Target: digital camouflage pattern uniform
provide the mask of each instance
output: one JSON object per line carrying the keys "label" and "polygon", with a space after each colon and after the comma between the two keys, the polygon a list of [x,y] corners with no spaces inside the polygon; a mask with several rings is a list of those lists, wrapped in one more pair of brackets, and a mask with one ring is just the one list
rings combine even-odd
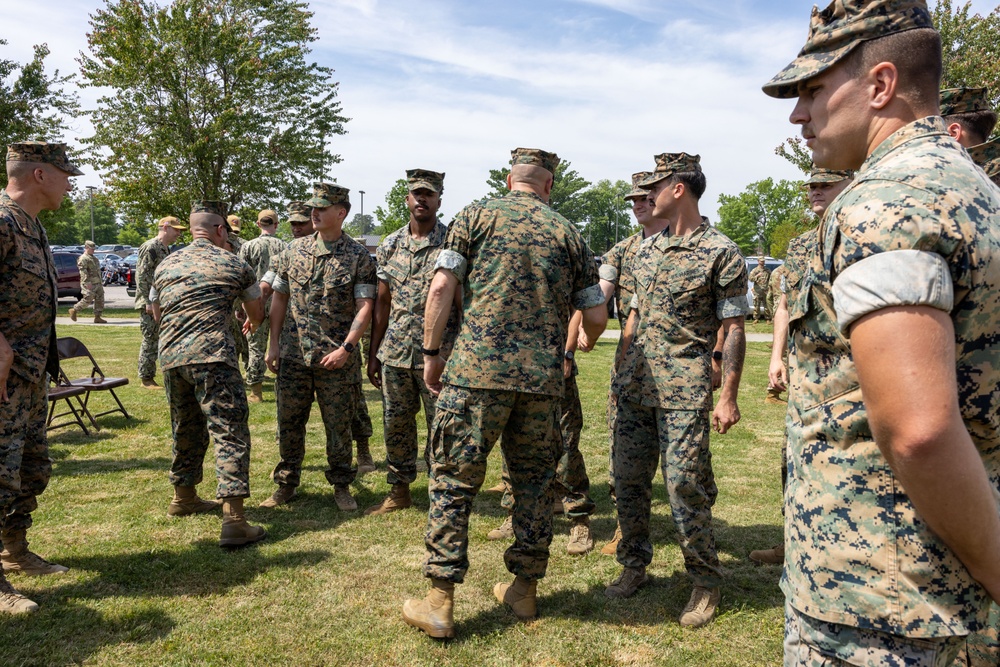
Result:
{"label": "digital camouflage pattern uniform", "polygon": [[137,254],[135,282],[136,286],[135,307],[139,312],[142,338],[138,363],[138,375],[141,380],[152,380],[156,374],[157,353],[159,334],[159,325],[151,314],[146,311],[146,307],[150,305],[149,295],[155,270],[162,261],[169,253],[169,248],[159,239],[154,237],[140,245]]}
{"label": "digital camouflage pattern uniform", "polygon": [[774,316],[776,305],[782,293],[781,287],[782,280],[786,274],[786,270],[783,264],[772,271],[769,278],[768,289],[766,300],[767,311],[772,319]]}
{"label": "digital camouflage pattern uniform", "polygon": [[[899,485],[874,440],[868,423],[848,336],[850,325],[862,315],[899,304],[931,306],[950,313],[955,327],[959,400],[963,418],[993,483],[1000,489],[1000,427],[996,419],[1000,405],[1000,345],[996,340],[996,312],[1000,290],[1000,194],[947,134],[943,120],[933,117],[914,122],[889,137],[871,154],[848,187],[829,208],[819,246],[796,298],[789,305],[793,346],[789,411],[789,479],[786,497],[786,563],[782,586],[793,614],[807,627],[822,624],[851,635],[871,631],[891,642],[940,639],[940,655],[954,655],[963,635],[983,630],[988,599],[956,556],[919,518],[906,494],[886,492]],[[839,650],[850,653],[858,649],[850,640]]]}
{"label": "digital camouflage pattern uniform", "polygon": [[[384,430],[387,458],[387,481],[391,484],[404,483],[409,484],[415,482],[418,447],[418,437],[415,419],[423,402],[427,431],[429,435],[435,412],[435,399],[427,389],[423,377],[423,355],[421,351],[424,331],[424,315],[428,290],[448,229],[438,221],[427,236],[419,240],[413,237],[407,225],[385,238],[376,250],[378,279],[386,284],[391,294],[391,305],[388,326],[376,356],[382,364],[382,385]],[[441,355],[445,360],[450,356],[459,325],[460,313],[452,306],[441,347]]]}
{"label": "digital camouflage pattern uniform", "polygon": [[[426,576],[461,584],[468,568],[468,526],[472,502],[485,477],[488,455],[498,438],[509,469],[515,502],[512,519],[515,540],[503,557],[508,570],[525,580],[537,580],[545,575],[552,533],[552,493],[550,489],[562,447],[557,433],[559,405],[565,387],[561,371],[570,312],[604,304],[593,256],[574,226],[532,193],[515,190],[503,197],[466,206],[450,225],[436,268],[452,271],[464,290],[462,326],[443,376],[444,387],[438,398],[432,432]],[[559,157],[543,151],[518,149],[512,152],[512,164],[533,164],[554,172]]]}
{"label": "digital camouflage pattern uniform", "polygon": [[55,267],[48,248],[47,236],[40,221],[30,216],[7,195],[6,191],[0,191],[0,331],[14,351],[13,364],[7,380],[8,403],[0,403],[0,527],[5,531],[27,530],[32,524],[31,514],[37,507],[37,498],[47,487],[52,471],[46,436],[47,398],[47,373],[54,377],[58,376],[59,361],[56,346],[55,326],[57,283]]}
{"label": "digital camouflage pattern uniform", "polygon": [[95,318],[101,317],[104,307],[104,291],[99,261],[92,255],[85,253],[78,257],[77,264],[80,272],[81,298],[73,308],[77,312],[93,304]]}
{"label": "digital camouflage pattern uniform", "polygon": [[[376,278],[374,263],[365,247],[344,234],[336,241],[324,242],[317,233],[293,240],[281,258],[273,291],[290,295],[280,345],[280,362],[275,386],[278,416],[277,434],[280,459],[271,477],[278,485],[299,486],[305,450],[305,432],[314,394],[324,422],[328,468],[325,474],[330,485],[348,485],[356,478],[356,468],[352,466],[351,427],[361,396],[361,355],[357,347],[340,369],[328,370],[320,366],[321,359],[339,347],[347,337],[356,314],[358,299],[374,299]],[[324,206],[347,201],[347,189],[328,185]]]}
{"label": "digital camouflage pattern uniform", "polygon": [[762,266],[758,265],[749,273],[748,280],[753,283],[754,311],[753,315],[755,320],[760,318],[762,312],[764,320],[770,316],[767,302],[768,298],[769,284],[771,272]]}
{"label": "digital camouflage pattern uniform", "polygon": [[1000,185],[1000,138],[996,138],[968,149],[969,154],[976,164],[982,168],[994,184]]}
{"label": "digital camouflage pattern uniform", "polygon": [[[710,362],[719,329],[724,319],[744,316],[748,310],[746,262],[736,246],[704,219],[702,225],[686,236],[655,235],[641,247],[633,263],[636,289],[631,306],[638,319],[634,340],[625,352],[612,388],[618,398],[614,459],[617,505],[622,537],[617,550],[617,560],[626,568],[643,568],[651,563],[653,551],[649,535],[651,483],[659,459],[687,571],[697,586],[717,588],[722,580],[712,526],[712,510],[717,494],[709,447],[709,413],[712,395]],[[657,158],[666,173],[698,169],[697,156],[665,153]]]}
{"label": "digital camouflage pattern uniform", "polygon": [[[276,236],[263,234],[241,245],[238,256],[246,262],[254,269],[259,282],[270,268],[271,258],[283,252],[288,245]],[[265,317],[258,329],[247,337],[249,352],[249,359],[246,369],[246,385],[252,385],[262,383],[265,376],[265,359],[269,329],[270,298],[263,302]]]}
{"label": "digital camouflage pattern uniform", "polygon": [[[151,300],[159,304],[161,310],[159,354],[171,416],[174,445],[170,481],[173,486],[194,487],[202,481],[204,458],[211,439],[214,444],[217,482],[216,498],[245,498],[249,496],[250,434],[248,423],[249,410],[236,358],[236,346],[231,327],[235,302],[259,299],[260,289],[253,269],[235,255],[214,245],[208,239],[196,239],[192,244],[164,259],[155,270]],[[221,212],[214,202],[196,204],[194,211]]]}

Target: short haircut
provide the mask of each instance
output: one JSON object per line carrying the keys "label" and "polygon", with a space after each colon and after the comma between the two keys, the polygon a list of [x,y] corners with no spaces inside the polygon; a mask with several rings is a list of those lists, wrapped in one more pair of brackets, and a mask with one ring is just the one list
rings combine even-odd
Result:
{"label": "short haircut", "polygon": [[843,63],[852,78],[857,78],[882,62],[889,62],[896,66],[899,77],[897,93],[919,106],[939,106],[940,84],[943,69],[941,40],[939,33],[934,28],[918,28],[895,33],[863,42],[848,55]]}
{"label": "short haircut", "polygon": [[707,184],[705,176],[702,171],[678,172],[672,174],[668,179],[668,184],[683,183],[688,191],[693,195],[696,200],[700,200],[706,189]]}
{"label": "short haircut", "polygon": [[971,144],[979,144],[987,141],[996,125],[997,119],[997,112],[990,110],[981,110],[945,116],[946,124],[957,123],[962,126],[964,132],[970,135]]}
{"label": "short haircut", "polygon": [[17,180],[26,178],[37,168],[44,168],[44,163],[24,161],[12,160],[6,162],[6,171],[9,180]]}
{"label": "short haircut", "polygon": [[351,203],[348,201],[343,201],[345,202],[340,202],[334,205],[337,205],[342,206],[345,210],[346,214],[349,214],[351,209]]}

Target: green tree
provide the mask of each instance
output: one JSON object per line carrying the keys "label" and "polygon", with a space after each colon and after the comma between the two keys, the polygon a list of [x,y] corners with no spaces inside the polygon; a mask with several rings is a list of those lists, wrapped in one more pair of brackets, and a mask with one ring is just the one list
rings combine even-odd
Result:
{"label": "green tree", "polygon": [[806,175],[810,175],[813,165],[811,152],[805,145],[804,141],[799,137],[790,137],[775,149],[776,154],[786,159]]}
{"label": "green tree", "polygon": [[770,250],[769,254],[774,257],[781,259],[786,259],[789,242],[796,237],[814,227],[818,224],[818,219],[813,215],[807,214],[803,214],[798,221],[786,221],[779,224],[772,233]]}
{"label": "green tree", "polygon": [[[51,76],[45,74],[44,61],[50,52],[46,44],[34,46],[34,57],[29,63],[21,65],[12,60],[0,59],[0,147],[16,142],[33,140],[50,141],[60,140],[67,127],[66,120],[79,114],[79,102],[75,92],[65,92],[64,85],[73,81],[74,75],[61,76],[56,69]],[[5,187],[7,182],[5,162],[0,161],[0,187]],[[0,45],[7,45],[6,40],[0,40]]]}
{"label": "green tree", "polygon": [[798,224],[804,214],[807,204],[799,181],[780,180],[776,182],[770,177],[750,184],[742,193],[735,195],[719,195],[719,222],[717,227],[739,246],[743,254],[757,254],[758,249],[766,252],[771,249],[772,235],[777,228],[784,223]]}
{"label": "green tree", "polygon": [[385,199],[386,209],[381,206],[376,207],[374,214],[378,222],[377,232],[384,238],[393,232],[401,228],[409,222],[410,213],[405,201],[409,190],[406,179],[398,179],[387,194]]}
{"label": "green tree", "polygon": [[[345,226],[345,230],[354,238],[365,235],[373,234],[376,228],[375,221],[372,215],[357,213],[353,217],[348,225]],[[409,215],[407,210],[407,216]]]}
{"label": "green tree", "polygon": [[[50,243],[62,245],[78,245],[91,238],[91,202],[88,190],[78,190],[65,197],[61,206],[57,211],[43,211],[39,218],[46,230]],[[96,191],[93,196],[93,216],[94,228],[93,239],[98,245],[118,242],[120,228],[115,213],[104,191]]]}
{"label": "green tree", "polygon": [[227,201],[233,210],[257,210],[298,196],[340,158],[326,147],[331,136],[344,133],[336,82],[331,81],[332,70],[308,61],[309,44],[318,38],[306,3],[295,0],[176,0],[162,7],[153,0],[111,0],[91,16],[87,51],[78,58],[86,85],[109,90],[89,113],[96,133],[85,140],[92,162],[105,173],[108,190],[119,211],[128,219],[152,221],[166,214],[187,215],[192,200],[205,198]]}
{"label": "green tree", "polygon": [[954,3],[950,0],[939,0],[932,11],[933,22],[941,35],[943,58],[942,88],[987,86],[994,110],[1000,109],[1000,6],[985,16],[971,13],[971,3]]}
{"label": "green tree", "polygon": [[614,182],[603,178],[580,195],[585,213],[582,220],[584,224],[582,233],[592,251],[599,254],[606,252],[618,241],[632,234],[631,206],[624,198],[632,189],[630,184],[622,180]]}
{"label": "green tree", "polygon": [[[549,206],[574,223],[582,223],[586,213],[586,206],[581,197],[582,192],[591,184],[571,168],[571,163],[563,159],[557,167],[553,179],[553,185],[550,195]],[[509,191],[506,185],[506,179],[511,170],[508,166],[501,169],[491,169],[487,184],[491,188],[486,197],[491,198],[505,196]]]}

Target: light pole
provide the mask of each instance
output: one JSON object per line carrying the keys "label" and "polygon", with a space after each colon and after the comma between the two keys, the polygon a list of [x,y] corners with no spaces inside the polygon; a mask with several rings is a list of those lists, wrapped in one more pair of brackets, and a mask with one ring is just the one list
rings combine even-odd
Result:
{"label": "light pole", "polygon": [[96,188],[95,186],[87,186],[89,201],[90,208],[91,226],[91,233],[90,240],[96,242],[95,238],[94,225],[93,193]]}
{"label": "light pole", "polygon": [[359,194],[361,195],[360,206],[360,215],[363,220],[364,214],[364,197],[365,191],[361,190],[359,190]]}

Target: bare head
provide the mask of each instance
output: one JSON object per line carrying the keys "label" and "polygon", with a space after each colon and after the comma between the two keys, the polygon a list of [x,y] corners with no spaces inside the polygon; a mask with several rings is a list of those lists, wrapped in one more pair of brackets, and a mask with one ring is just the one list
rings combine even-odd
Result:
{"label": "bare head", "polygon": [[218,247],[224,247],[228,241],[228,232],[226,228],[226,220],[218,214],[201,211],[199,212],[193,212],[190,217],[190,228],[193,239],[207,239]]}
{"label": "bare head", "polygon": [[508,189],[513,190],[524,190],[533,192],[548,203],[554,179],[553,173],[537,165],[525,164],[513,164],[507,179]]}

